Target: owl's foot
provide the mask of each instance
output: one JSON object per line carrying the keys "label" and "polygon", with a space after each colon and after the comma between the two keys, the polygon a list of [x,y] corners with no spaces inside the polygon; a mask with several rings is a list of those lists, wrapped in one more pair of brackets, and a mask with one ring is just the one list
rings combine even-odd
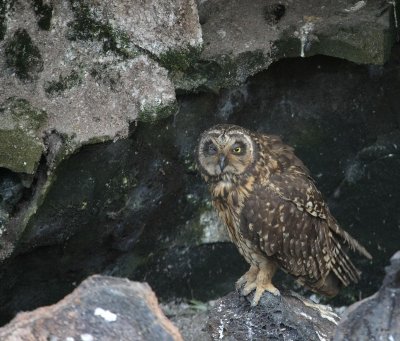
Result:
{"label": "owl's foot", "polygon": [[280,291],[270,282],[268,283],[257,283],[256,290],[252,301],[251,304],[252,307],[257,306],[262,295],[265,291],[267,291],[276,296],[278,296],[280,295]]}
{"label": "owl's foot", "polygon": [[[255,282],[259,271],[258,267],[252,265],[248,271],[242,276],[239,279],[236,283],[236,288],[237,290],[241,290],[241,293],[245,296],[247,296],[251,291],[255,289],[256,285],[252,286]],[[244,288],[242,289],[243,284]]]}
{"label": "owl's foot", "polygon": [[272,284],[271,280],[276,270],[275,264],[269,262],[264,264],[259,268],[255,266],[251,266],[248,272],[247,272],[238,280],[236,284],[236,288],[239,289],[244,285],[243,289],[241,291],[242,295],[247,296],[255,289],[255,293],[252,301],[251,306],[255,306],[258,304],[261,297],[266,290],[276,296],[280,294],[279,290]]}

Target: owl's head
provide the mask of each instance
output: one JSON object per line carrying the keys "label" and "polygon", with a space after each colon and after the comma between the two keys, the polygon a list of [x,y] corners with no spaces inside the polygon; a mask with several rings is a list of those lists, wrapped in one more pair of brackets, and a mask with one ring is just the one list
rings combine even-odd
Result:
{"label": "owl's head", "polygon": [[241,127],[233,125],[227,125],[223,124],[214,126],[202,133],[196,152],[197,165],[201,173],[206,176],[220,178],[226,175],[239,175],[245,172],[255,161],[256,146],[249,131]]}

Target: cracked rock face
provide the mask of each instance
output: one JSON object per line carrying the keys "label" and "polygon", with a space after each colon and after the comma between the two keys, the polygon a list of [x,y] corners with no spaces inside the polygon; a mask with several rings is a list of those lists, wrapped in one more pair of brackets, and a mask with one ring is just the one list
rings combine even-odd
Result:
{"label": "cracked rock face", "polygon": [[123,279],[101,276],[92,276],[79,285],[72,293],[56,304],[47,307],[43,307],[31,312],[21,313],[6,326],[0,329],[0,338],[5,341],[22,340],[28,341],[41,340],[154,340],[171,340],[179,341],[183,340],[178,330],[164,315],[158,305],[157,298],[148,285]]}

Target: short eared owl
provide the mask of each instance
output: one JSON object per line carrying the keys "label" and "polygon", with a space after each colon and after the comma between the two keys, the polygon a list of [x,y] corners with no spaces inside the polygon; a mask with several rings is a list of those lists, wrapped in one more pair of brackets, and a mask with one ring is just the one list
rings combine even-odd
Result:
{"label": "short eared owl", "polygon": [[328,208],[310,176],[309,171],[295,155],[292,148],[284,144],[279,137],[252,132],[241,127],[232,125],[217,125],[204,132],[201,136],[196,152],[197,166],[210,189],[213,203],[226,226],[231,239],[236,245],[239,251],[250,265],[250,270],[238,280],[237,287],[241,289],[244,296],[256,289],[252,304],[257,305],[262,293],[266,290],[276,294],[280,294],[271,281],[278,266],[296,278],[298,282],[316,292],[329,296],[335,296],[341,288],[359,280],[360,272],[353,264],[345,252],[346,247],[355,250],[370,259],[371,255],[354,239],[340,227]]}

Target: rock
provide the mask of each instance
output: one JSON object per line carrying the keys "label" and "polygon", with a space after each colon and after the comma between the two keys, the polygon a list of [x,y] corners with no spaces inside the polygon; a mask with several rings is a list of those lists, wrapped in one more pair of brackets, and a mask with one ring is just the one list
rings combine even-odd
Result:
{"label": "rock", "polygon": [[339,317],[334,313],[330,307],[317,304],[294,293],[284,293],[280,296],[275,296],[270,293],[264,293],[257,307],[251,307],[250,305],[252,294],[245,298],[237,292],[231,292],[230,294],[216,301],[215,306],[211,309],[208,324],[209,331],[213,340],[235,340],[239,341],[246,340],[297,340],[312,341],[329,340],[336,326],[339,321]]}
{"label": "rock", "polygon": [[[176,86],[183,89],[200,88],[206,87],[216,89],[244,82],[249,76],[269,67],[271,63],[282,58],[311,56],[319,54],[341,58],[357,63],[368,64],[383,64],[387,61],[396,38],[398,9],[394,4],[383,3],[379,0],[369,1],[359,1],[354,7],[354,1],[348,0],[339,2],[324,0],[281,1],[267,2],[260,0],[249,2],[245,0],[198,0],[200,21],[202,25],[204,44],[204,48],[199,61],[184,78],[180,73],[174,74]],[[397,10],[397,18],[393,11]]]}
{"label": "rock", "polygon": [[390,265],[386,267],[386,274],[382,286],[377,293],[352,305],[345,311],[332,339],[334,341],[367,340],[400,340],[400,250],[392,256]]}
{"label": "rock", "polygon": [[196,3],[192,0],[157,1],[153,0],[147,0],[143,1],[139,4],[133,4],[129,1],[107,1],[94,2],[86,0],[74,0],[72,3],[73,10],[77,21],[76,25],[82,25],[81,20],[84,14],[86,21],[92,20],[109,25],[110,29],[117,32],[124,32],[126,38],[139,48],[149,52],[161,59],[166,58],[167,54],[171,53],[176,55],[183,54],[189,50],[200,50],[202,43],[202,31],[199,23]]}
{"label": "rock", "polygon": [[183,340],[178,330],[164,315],[158,305],[157,298],[148,285],[123,279],[95,275],[85,280],[72,293],[56,304],[47,307],[43,307],[31,312],[25,312],[21,313],[7,325],[0,329],[0,339],[5,341],[20,340],[140,340]]}
{"label": "rock", "polygon": [[185,341],[210,341],[211,339],[206,327],[210,308],[215,304],[215,301],[203,302],[192,300],[187,303],[185,302],[177,302],[173,301],[168,303],[160,304],[161,308],[165,314],[177,327],[180,331]]}
{"label": "rock", "polygon": [[[296,152],[309,168],[339,222],[373,254],[374,260],[370,262],[352,254],[352,259],[363,272],[361,282],[343,290],[329,305],[348,305],[375,292],[379,288],[386,259],[398,249],[399,231],[398,203],[400,199],[398,122],[400,118],[398,64],[399,51],[394,51],[395,58],[383,67],[360,66],[346,61],[320,56],[303,59],[288,59],[274,64],[267,71],[250,78],[246,84],[216,93],[178,94],[180,113],[153,124],[139,122],[137,127],[133,126],[131,138],[85,146],[62,162],[57,161],[57,148],[64,145],[64,136],[55,133],[46,136],[47,158],[39,166],[39,171],[56,163],[52,181],[46,181],[46,172],[36,172],[38,184],[29,189],[29,182],[19,174],[13,174],[10,192],[0,186],[0,195],[8,195],[1,216],[12,216],[26,205],[31,216],[26,226],[17,220],[5,225],[0,239],[9,243],[0,246],[0,253],[9,256],[17,239],[18,245],[12,257],[0,265],[0,323],[4,323],[21,310],[29,310],[58,301],[73,289],[75,285],[94,272],[134,279],[146,280],[161,299],[180,297],[207,300],[222,296],[233,290],[235,282],[249,267],[231,243],[226,242],[223,226],[215,220],[207,188],[194,168],[193,151],[200,132],[214,124],[224,122],[239,124],[255,130],[279,135],[296,148]],[[292,281],[283,276],[275,281],[280,290],[293,288]],[[49,184],[42,196],[34,196],[41,180]],[[19,231],[23,228],[19,237],[11,238],[13,231]]]}
{"label": "rock", "polygon": [[23,195],[24,191],[24,187],[21,181],[18,176],[11,172],[6,169],[1,169],[0,172],[0,235],[5,232],[4,226],[8,219],[10,214],[12,214],[14,207],[21,199]]}
{"label": "rock", "polygon": [[49,3],[41,1],[29,2],[2,1],[0,5],[0,101],[0,166],[21,174],[31,174],[34,178],[33,187],[11,216],[2,215],[6,232],[0,236],[0,261],[9,257],[13,252],[19,238],[45,198],[54,179],[54,172],[61,161],[67,158],[84,145],[126,138],[135,122],[155,122],[176,113],[177,107],[174,85],[169,78],[167,67],[176,68],[168,62],[175,58],[184,64],[198,52],[202,42],[196,6],[193,1],[169,1],[159,2],[150,0],[140,4],[103,1],[53,1]]}
{"label": "rock", "polygon": [[36,170],[45,147],[41,137],[41,130],[47,119],[47,115],[44,111],[34,107],[26,100],[14,97],[10,97],[0,106],[0,116],[1,120],[0,129],[0,167],[6,168],[14,172],[21,173],[35,174]]}

